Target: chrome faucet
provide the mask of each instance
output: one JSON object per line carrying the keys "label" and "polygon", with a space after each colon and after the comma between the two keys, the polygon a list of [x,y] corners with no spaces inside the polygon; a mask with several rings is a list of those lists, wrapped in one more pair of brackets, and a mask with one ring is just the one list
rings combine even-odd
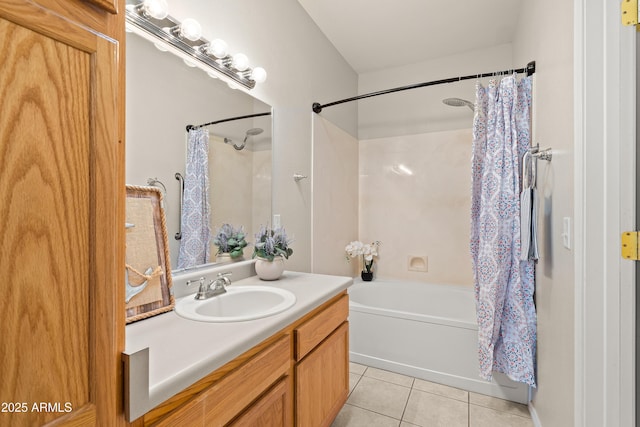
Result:
{"label": "chrome faucet", "polygon": [[[229,271],[224,273],[218,273],[216,280],[212,280],[207,285],[205,277],[201,277],[198,282],[199,284],[199,289],[195,296],[195,300],[203,300],[226,293],[226,286],[230,286],[231,282],[228,276],[233,275]],[[189,281],[188,280],[187,287],[195,282]]]}

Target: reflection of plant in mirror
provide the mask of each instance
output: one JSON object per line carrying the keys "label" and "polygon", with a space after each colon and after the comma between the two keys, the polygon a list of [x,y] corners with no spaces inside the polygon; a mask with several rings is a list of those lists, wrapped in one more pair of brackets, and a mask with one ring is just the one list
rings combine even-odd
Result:
{"label": "reflection of plant in mirror", "polygon": [[293,251],[288,245],[292,242],[287,237],[285,230],[281,227],[274,229],[267,228],[263,226],[255,236],[256,240],[253,257],[259,257],[271,261],[277,256],[281,256],[287,259],[292,255]]}
{"label": "reflection of plant in mirror", "polygon": [[245,233],[242,226],[236,229],[230,224],[223,224],[218,230],[212,242],[218,247],[218,254],[228,253],[233,259],[243,255],[243,250],[247,245],[245,238]]}

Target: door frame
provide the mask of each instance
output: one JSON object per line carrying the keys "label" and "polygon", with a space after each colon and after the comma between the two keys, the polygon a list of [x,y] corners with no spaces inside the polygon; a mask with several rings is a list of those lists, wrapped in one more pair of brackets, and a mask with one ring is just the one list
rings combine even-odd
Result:
{"label": "door frame", "polygon": [[620,1],[574,0],[574,127],[575,293],[575,318],[574,425],[579,426],[635,426],[635,264],[620,257],[620,233],[635,228],[635,126],[636,32],[634,28],[621,26]]}

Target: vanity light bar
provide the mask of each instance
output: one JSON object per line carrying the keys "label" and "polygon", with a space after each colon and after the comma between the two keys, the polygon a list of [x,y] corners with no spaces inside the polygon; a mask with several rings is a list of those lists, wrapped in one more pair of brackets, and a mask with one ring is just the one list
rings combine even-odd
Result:
{"label": "vanity light bar", "polygon": [[[180,27],[180,22],[168,15],[163,19],[154,19],[136,11],[135,5],[126,5],[126,21],[128,29],[153,42],[160,41],[175,49],[189,60],[195,63],[204,70],[209,71],[204,66],[214,70],[236,83],[248,89],[255,88],[256,81],[249,78],[253,69],[237,70],[233,65],[232,56],[228,56],[219,60],[204,53],[201,48],[210,42],[203,38],[192,41],[175,35],[165,29]],[[157,40],[150,39],[150,35]]]}

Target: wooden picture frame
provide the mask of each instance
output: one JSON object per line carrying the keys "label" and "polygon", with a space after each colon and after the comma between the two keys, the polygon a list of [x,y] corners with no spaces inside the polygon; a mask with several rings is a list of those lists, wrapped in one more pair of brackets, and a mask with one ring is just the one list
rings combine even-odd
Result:
{"label": "wooden picture frame", "polygon": [[171,292],[172,283],[168,242],[165,216],[162,207],[162,194],[159,188],[126,185],[126,241],[125,270],[126,304],[125,309],[127,323],[133,322],[172,310],[175,304],[175,300]]}

